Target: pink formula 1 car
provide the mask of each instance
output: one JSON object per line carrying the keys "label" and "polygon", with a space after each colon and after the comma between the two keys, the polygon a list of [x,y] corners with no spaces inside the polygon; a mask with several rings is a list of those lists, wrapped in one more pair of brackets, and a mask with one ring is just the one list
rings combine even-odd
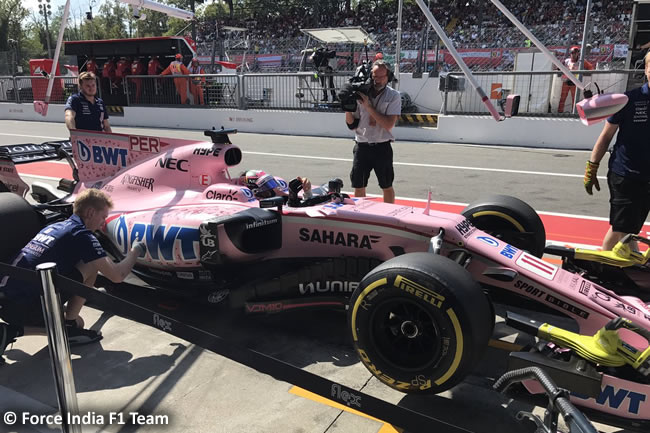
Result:
{"label": "pink formula 1 car", "polygon": [[[643,271],[645,256],[620,248],[618,264],[601,253],[556,249],[554,253],[565,257],[565,270],[540,259],[545,249],[545,229],[534,210],[515,197],[493,196],[469,206],[462,215],[351,198],[340,192],[341,182],[332,181],[309,199],[300,193],[300,182],[279,180],[278,196],[257,200],[255,192],[228,173],[243,159],[241,151],[227,137],[236,131],[206,131],[209,141],[75,131],[70,142],[5,147],[0,157],[0,187],[17,194],[0,194],[0,227],[8,228],[0,256],[5,261],[45,222],[65,215],[75,194],[86,188],[102,188],[116,203],[104,232],[97,235],[107,251],[118,259],[137,240],[145,241],[148,251],[133,271],[150,285],[210,303],[227,302],[250,313],[267,313],[307,307],[347,307],[353,345],[365,366],[384,384],[407,393],[439,393],[462,381],[480,359],[493,330],[495,316],[490,297],[497,294],[506,302],[549,308],[574,321],[578,334],[522,317],[508,316],[508,323],[547,342],[528,352],[511,353],[511,368],[540,366],[562,387],[572,391],[575,404],[615,417],[620,424],[648,427],[650,418],[650,310],[640,298],[620,295],[602,285],[602,277],[584,270],[584,262],[597,262],[616,270],[634,269]],[[28,191],[15,169],[16,163],[64,157],[72,164],[75,180],[60,182],[66,197],[45,185],[33,184],[31,194],[43,204],[30,207],[20,196]],[[532,394],[539,391],[531,381],[525,385]],[[33,220],[34,208],[42,219]]]}

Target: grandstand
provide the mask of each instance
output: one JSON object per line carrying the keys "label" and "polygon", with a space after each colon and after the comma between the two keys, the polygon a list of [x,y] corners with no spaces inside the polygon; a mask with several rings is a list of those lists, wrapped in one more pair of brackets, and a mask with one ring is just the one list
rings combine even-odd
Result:
{"label": "grandstand", "polygon": [[[360,26],[368,32],[376,43],[368,48],[374,52],[382,52],[390,57],[395,55],[397,11],[392,3],[379,2],[372,10],[339,11],[332,15],[318,17],[301,8],[289,8],[283,15],[256,11],[245,14],[236,10],[233,18],[223,17],[199,23],[197,41],[202,55],[211,55],[213,41],[223,36],[219,30],[227,26],[246,27],[251,43],[249,50],[251,70],[260,69],[260,64],[265,64],[263,70],[282,71],[296,71],[299,63],[299,54],[307,42],[305,35],[300,32],[299,28]],[[528,47],[526,39],[488,0],[431,0],[431,11],[457,47],[473,70],[512,70],[514,56],[512,52]],[[501,0],[543,43],[563,57],[568,46],[581,43],[586,0],[540,0],[533,2],[522,2],[518,0]],[[595,0],[592,5],[590,33],[588,41],[592,47],[586,58],[602,69],[612,69],[623,66],[631,21],[632,0]],[[413,70],[419,50],[424,50],[425,31],[428,24],[417,4],[404,3],[401,70],[405,72]],[[457,70],[455,63],[445,55],[444,47],[440,47],[436,57],[436,36],[431,30],[426,57],[430,68],[437,56],[439,70]],[[341,61],[341,69],[350,70],[352,63]],[[337,52],[346,53],[350,47],[336,46]],[[270,56],[274,58],[273,62],[255,62]]]}

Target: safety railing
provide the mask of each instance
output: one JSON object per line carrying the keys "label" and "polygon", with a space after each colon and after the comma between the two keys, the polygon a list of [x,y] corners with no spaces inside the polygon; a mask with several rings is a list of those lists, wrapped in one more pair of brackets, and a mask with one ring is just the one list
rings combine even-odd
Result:
{"label": "safety railing", "polygon": [[[37,100],[44,100],[48,86],[49,78],[42,76],[18,76],[14,77],[0,77],[0,101],[5,102],[31,103]],[[78,81],[76,77],[68,76],[63,76],[59,77],[55,77],[51,94],[50,103],[55,104],[64,104],[69,96],[74,93],[78,92]]]}
{"label": "safety railing", "polygon": [[[576,117],[574,103],[583,99],[583,93],[564,78],[560,72],[532,71],[530,72],[478,72],[474,74],[477,80],[492,101],[498,108],[504,104],[508,95],[515,94],[520,95],[519,115],[529,115],[539,117]],[[489,114],[479,95],[474,90],[461,73],[442,74],[439,88],[443,95],[443,114]],[[644,70],[591,70],[589,71],[575,71],[576,75],[582,76],[582,80],[595,95],[598,87],[608,93],[622,93],[628,88],[639,87],[643,82]]]}
{"label": "safety railing", "polygon": [[[98,78],[98,93],[107,105],[203,108],[292,110],[337,112],[341,109],[334,97],[352,74],[338,72],[327,74],[312,72],[293,73],[236,74],[219,74],[172,76],[129,76],[118,79]],[[534,71],[530,72],[476,72],[475,77],[497,108],[505,103],[507,95],[520,94],[519,114],[540,117],[575,117],[574,102],[582,99],[582,92],[569,84],[559,72]],[[440,75],[439,89],[442,94],[442,114],[488,114],[484,105],[461,73],[454,72]],[[47,87],[47,78],[36,76],[20,77],[0,77],[0,102],[31,103],[35,100],[43,100]],[[628,88],[638,87],[643,83],[644,72],[638,70],[575,71],[584,75],[582,79],[595,93],[597,89],[593,82],[607,93],[623,92]],[[50,103],[63,104],[69,95],[77,91],[77,79],[73,77],[56,77]]]}

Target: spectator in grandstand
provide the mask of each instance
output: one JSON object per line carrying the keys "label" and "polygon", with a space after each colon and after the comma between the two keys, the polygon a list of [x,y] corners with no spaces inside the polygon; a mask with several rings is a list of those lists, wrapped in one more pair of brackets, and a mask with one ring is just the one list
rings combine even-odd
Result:
{"label": "spectator in grandstand", "polygon": [[355,146],[353,152],[353,163],[350,175],[352,186],[357,197],[365,197],[367,185],[370,173],[374,170],[383,193],[384,202],[395,203],[395,193],[392,185],[394,179],[392,142],[394,138],[391,132],[401,113],[401,100],[399,92],[387,85],[392,79],[392,70],[389,65],[382,60],[378,60],[373,63],[371,71],[373,85],[368,95],[359,92],[359,101],[355,112],[346,112],[346,123],[349,129],[355,131]]}
{"label": "spectator in grandstand", "polygon": [[[193,77],[191,81],[191,92],[193,96],[194,104],[205,105],[203,88],[206,80],[204,76],[202,77]],[[198,58],[194,57],[191,61],[189,69],[190,73],[193,74],[202,75],[206,73],[200,64]]]}
{"label": "spectator in grandstand", "polygon": [[[33,270],[41,263],[56,262],[58,274],[77,281],[90,287],[94,286],[98,271],[115,283],[123,281],[131,271],[138,257],[147,252],[144,243],[134,242],[131,250],[121,262],[115,263],[110,259],[93,233],[104,226],[110,209],[113,205],[110,197],[100,190],[89,188],[77,195],[73,207],[73,215],[66,220],[49,225],[33,238],[19,253],[11,263],[15,266]],[[0,323],[0,364],[4,362],[2,355],[7,347],[14,339],[24,335],[44,335],[44,319],[41,307],[39,287],[24,284],[19,281],[8,277],[0,278],[0,290],[2,306],[0,316],[5,323]],[[78,296],[68,296],[62,292],[61,299],[65,304],[65,323],[68,340],[71,345],[80,345],[99,341],[102,337],[100,332],[84,328],[84,322],[79,314],[86,300]]]}
{"label": "spectator in grandstand", "polygon": [[[629,99],[623,109],[608,118],[587,162],[584,183],[587,193],[591,195],[593,187],[600,190],[597,174],[598,167],[614,135],[618,133],[609,161],[607,177],[610,191],[610,227],[603,241],[603,250],[611,250],[619,240],[628,233],[638,234],[642,228],[650,210],[650,149],[647,144],[647,138],[650,133],[650,92],[647,81],[642,87],[625,92]],[[650,80],[650,52],[644,57],[646,80]]]}
{"label": "spectator in grandstand", "polygon": [[[560,99],[558,109],[558,113],[563,113],[566,100],[569,93],[571,93],[570,105],[573,106],[573,102],[575,98],[576,90],[576,86],[564,73],[562,76],[562,86]],[[572,46],[570,49],[570,56],[563,61],[564,65],[571,71],[580,69],[579,57],[580,53],[580,47],[576,46]],[[584,60],[584,70],[593,70],[594,66],[588,61]]]}
{"label": "spectator in grandstand", "polygon": [[[160,75],[174,75],[172,76],[190,75],[190,72],[182,62],[182,56],[180,53],[175,55],[175,60],[169,64],[169,65]],[[181,105],[184,105],[188,103],[189,89],[189,83],[187,78],[178,77],[173,79],[176,90],[180,98]]]}
{"label": "spectator in grandstand", "polygon": [[91,72],[83,72],[78,76],[79,93],[74,94],[69,97],[65,106],[65,121],[66,127],[70,130],[77,129],[112,132],[107,111],[102,99],[96,97],[97,89],[97,77]]}

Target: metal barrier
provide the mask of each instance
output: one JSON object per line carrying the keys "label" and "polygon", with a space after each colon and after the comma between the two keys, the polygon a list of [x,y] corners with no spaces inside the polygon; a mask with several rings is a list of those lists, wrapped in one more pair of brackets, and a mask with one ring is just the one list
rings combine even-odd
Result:
{"label": "metal barrier", "polygon": [[109,86],[106,80],[102,81],[102,92],[122,92],[126,97],[127,106],[177,106],[188,105],[193,107],[202,106],[213,108],[240,108],[240,88],[241,76],[212,74],[209,75],[182,75],[150,76],[146,75],[134,76],[128,76],[114,86]]}
{"label": "metal barrier", "polygon": [[[98,79],[98,95],[107,101],[108,95],[113,95],[110,105],[209,108],[294,110],[339,112],[340,108],[334,97],[342,86],[349,80],[351,74],[343,73],[322,74],[314,72],[293,73],[241,74],[218,74],[171,76],[128,76],[118,80]],[[565,85],[559,72],[533,71],[529,72],[475,72],[477,80],[497,106],[502,105],[509,94],[519,94],[521,98],[519,109],[520,114],[539,117],[575,117],[573,101],[580,101],[582,93]],[[485,107],[474,90],[465,84],[465,77],[459,72],[445,74],[452,79],[441,79],[440,90],[443,94],[443,114],[487,114]],[[36,76],[20,77],[0,77],[0,102],[31,103],[35,100],[43,100],[47,86],[47,78]],[[644,76],[643,70],[619,70],[607,71],[575,71],[584,74],[584,83],[596,82],[601,89],[609,93],[624,92],[626,88],[641,86]],[[77,79],[73,77],[56,77],[51,103],[64,104],[69,95],[77,91]],[[563,101],[563,110],[558,109]]]}
{"label": "metal barrier", "polygon": [[[544,71],[532,72],[478,72],[474,74],[477,80],[492,100],[502,108],[508,94],[517,94],[521,96],[518,114],[531,115],[538,117],[576,117],[574,104],[582,99],[582,92],[574,86],[569,86],[562,79],[562,73]],[[443,96],[443,114],[489,114],[479,96],[469,84],[465,84],[465,79],[462,73],[448,73],[453,79],[441,80]],[[623,93],[629,85],[642,84],[643,70],[618,70],[608,71],[592,70],[590,71],[575,71],[576,75],[582,75],[582,81],[586,84],[594,82],[607,93]],[[589,88],[596,94],[597,88],[592,84]]]}
{"label": "metal barrier", "polygon": [[40,275],[42,286],[41,300],[48,340],[48,346],[52,362],[52,366],[61,418],[61,427],[65,433],[81,433],[81,424],[70,421],[79,416],[79,410],[67,336],[64,324],[63,310],[59,294],[54,285],[53,279],[56,272],[56,263],[44,263],[35,267]]}
{"label": "metal barrier", "polygon": [[[18,76],[14,77],[0,77],[0,89],[6,86],[11,79],[13,83],[9,88],[8,92],[4,96],[0,90],[0,98],[7,98],[1,100],[5,102],[31,103],[37,100],[44,100],[48,84],[48,78],[41,76]],[[78,81],[76,77],[65,76],[55,77],[50,103],[55,104],[65,104],[69,96],[74,93],[78,92]]]}

